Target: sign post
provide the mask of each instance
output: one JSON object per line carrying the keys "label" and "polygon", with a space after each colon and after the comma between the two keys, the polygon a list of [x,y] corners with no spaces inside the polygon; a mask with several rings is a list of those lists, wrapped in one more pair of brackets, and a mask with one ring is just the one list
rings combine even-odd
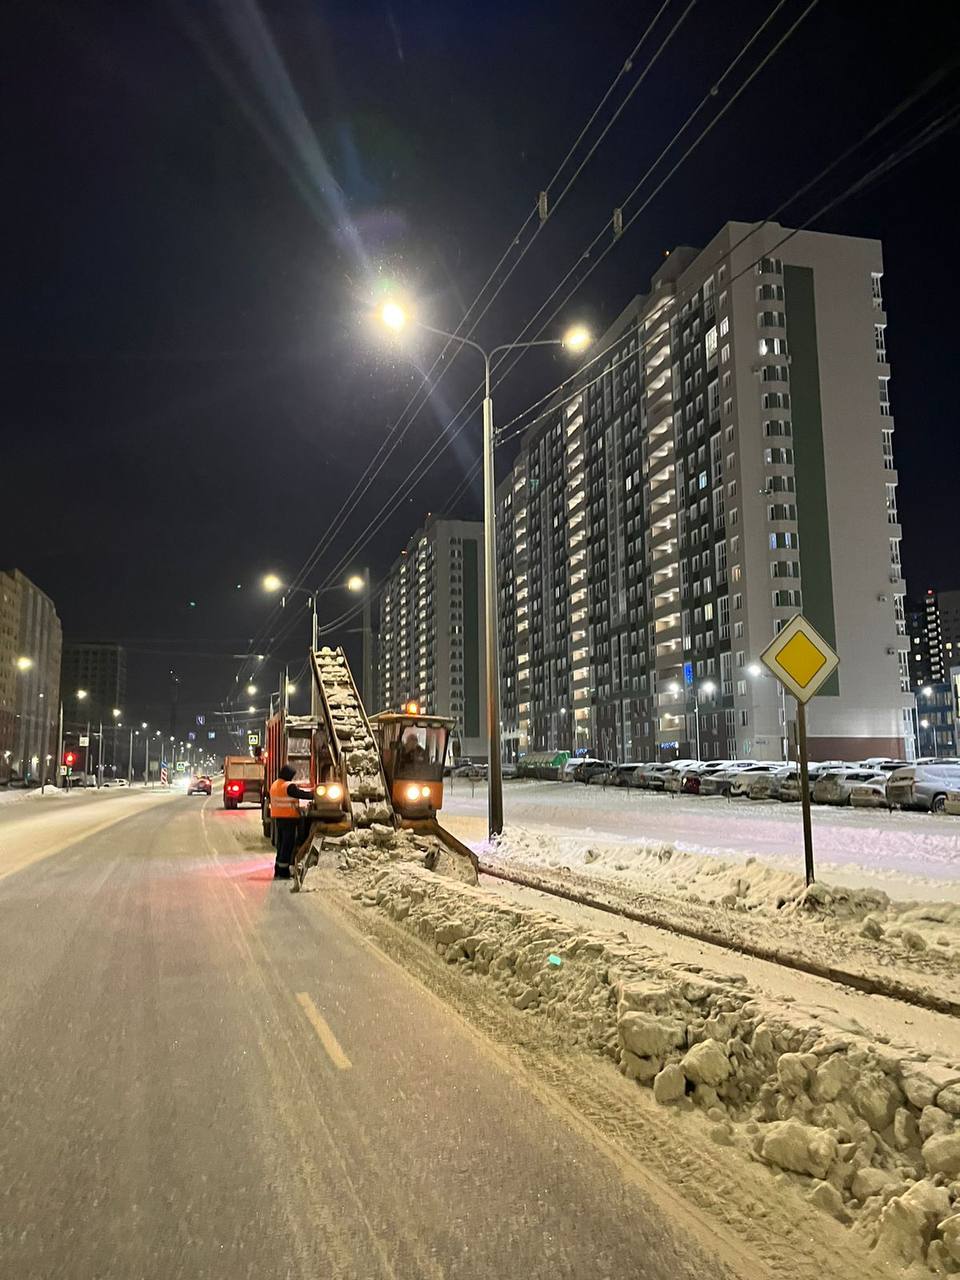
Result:
{"label": "sign post", "polygon": [[797,614],[785,626],[760,656],[760,660],[795,698],[797,703],[798,749],[806,884],[810,885],[815,879],[813,851],[805,709],[807,703],[840,664],[838,655],[801,614]]}

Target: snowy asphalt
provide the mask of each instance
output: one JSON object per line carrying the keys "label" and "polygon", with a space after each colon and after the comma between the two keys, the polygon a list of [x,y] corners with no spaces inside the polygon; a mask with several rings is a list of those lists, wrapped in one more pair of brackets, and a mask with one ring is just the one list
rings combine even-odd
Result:
{"label": "snowy asphalt", "polygon": [[463,1280],[631,1277],[659,1280],[728,1275],[688,1225],[670,1222],[595,1140],[446,1008],[358,934],[318,894],[293,896],[271,878],[271,860],[246,812],[227,813],[212,799],[132,794],[5,806],[0,817],[0,1252],[2,1274],[24,1280],[64,1276],[105,1280],[250,1277]]}
{"label": "snowy asphalt", "polygon": [[[802,872],[803,853],[800,805],[770,801],[730,800],[718,797],[673,796],[637,790],[564,783],[510,780],[504,784],[504,812],[507,825],[548,832],[561,838],[642,843],[669,842],[682,851],[728,858],[754,856],[778,868]],[[816,806],[812,810],[815,853],[819,872],[846,884],[879,886],[896,898],[942,897],[960,901],[960,816]],[[480,818],[486,814],[486,784],[457,778],[446,790],[444,813]]]}

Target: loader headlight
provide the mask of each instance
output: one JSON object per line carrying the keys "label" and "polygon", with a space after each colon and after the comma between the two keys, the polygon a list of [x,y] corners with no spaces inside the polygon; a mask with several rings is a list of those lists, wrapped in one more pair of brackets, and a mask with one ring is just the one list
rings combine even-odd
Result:
{"label": "loader headlight", "polygon": [[327,797],[332,800],[337,801],[341,799],[343,794],[343,789],[341,785],[337,783],[332,783],[327,788]]}
{"label": "loader headlight", "polygon": [[426,786],[422,786],[420,790],[421,797],[425,798],[429,798],[430,794],[430,788]]}
{"label": "loader headlight", "polygon": [[406,790],[406,798],[410,801],[416,801],[420,799],[421,793],[420,788],[415,785],[409,785]]}

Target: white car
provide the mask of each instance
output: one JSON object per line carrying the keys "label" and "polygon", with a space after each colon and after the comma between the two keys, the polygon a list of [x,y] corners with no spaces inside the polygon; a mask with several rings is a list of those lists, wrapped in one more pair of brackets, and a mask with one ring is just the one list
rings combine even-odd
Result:
{"label": "white car", "polygon": [[932,763],[909,766],[896,770],[887,777],[887,798],[890,803],[905,809],[922,809],[934,813],[945,812],[947,792],[960,790],[960,765],[950,762],[939,761]]}
{"label": "white car", "polygon": [[684,776],[689,770],[696,768],[701,762],[688,759],[678,759],[667,763],[663,766],[664,776],[664,790],[673,793],[682,792]]}
{"label": "white car", "polygon": [[739,798],[751,796],[751,788],[759,775],[769,775],[775,772],[778,767],[776,762],[750,764],[747,768],[740,770],[732,780],[729,789],[730,798]]}
{"label": "white car", "polygon": [[785,764],[781,763],[770,770],[747,775],[750,780],[746,794],[751,800],[764,800],[768,799],[789,800],[799,799],[799,770],[797,765],[792,763]]}
{"label": "white car", "polygon": [[699,792],[700,796],[715,795],[726,796],[730,794],[732,784],[741,773],[753,766],[757,762],[751,761],[736,761],[714,770],[704,772],[700,778],[700,788]]}
{"label": "white car", "polygon": [[849,769],[824,771],[812,786],[811,797],[814,802],[820,804],[845,805],[850,804],[853,786],[879,780],[886,784],[887,775],[877,770]]}
{"label": "white car", "polygon": [[870,779],[857,783],[851,788],[849,802],[852,807],[861,808],[890,808],[886,793],[887,771],[879,771]]}

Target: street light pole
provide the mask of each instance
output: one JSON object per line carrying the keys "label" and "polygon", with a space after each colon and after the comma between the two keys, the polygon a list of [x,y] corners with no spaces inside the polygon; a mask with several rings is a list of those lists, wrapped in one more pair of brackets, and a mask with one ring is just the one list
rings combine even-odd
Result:
{"label": "street light pole", "polygon": [[472,339],[439,329],[411,316],[397,302],[385,302],[380,312],[382,322],[398,333],[410,321],[423,330],[477,351],[484,362],[484,396],[482,408],[483,429],[484,583],[486,655],[486,699],[488,750],[488,832],[491,839],[503,832],[502,757],[500,711],[500,681],[495,512],[494,417],[491,389],[491,360],[498,353],[541,346],[562,346],[580,352],[590,343],[590,335],[582,327],[571,330],[564,338],[499,344],[488,351]]}
{"label": "street light pole", "polygon": [[[63,764],[64,719],[64,711],[63,702],[61,699],[59,707],[58,742],[58,750],[56,764],[57,773],[56,775],[59,779],[60,773],[59,772]],[[66,775],[64,771],[64,787],[66,787]]]}
{"label": "street light pole", "polygon": [[491,382],[490,355],[482,351],[485,371],[485,393],[483,403],[483,474],[486,662],[488,749],[488,831],[491,839],[503,831],[502,754],[500,731],[500,677],[496,554],[494,424]]}

